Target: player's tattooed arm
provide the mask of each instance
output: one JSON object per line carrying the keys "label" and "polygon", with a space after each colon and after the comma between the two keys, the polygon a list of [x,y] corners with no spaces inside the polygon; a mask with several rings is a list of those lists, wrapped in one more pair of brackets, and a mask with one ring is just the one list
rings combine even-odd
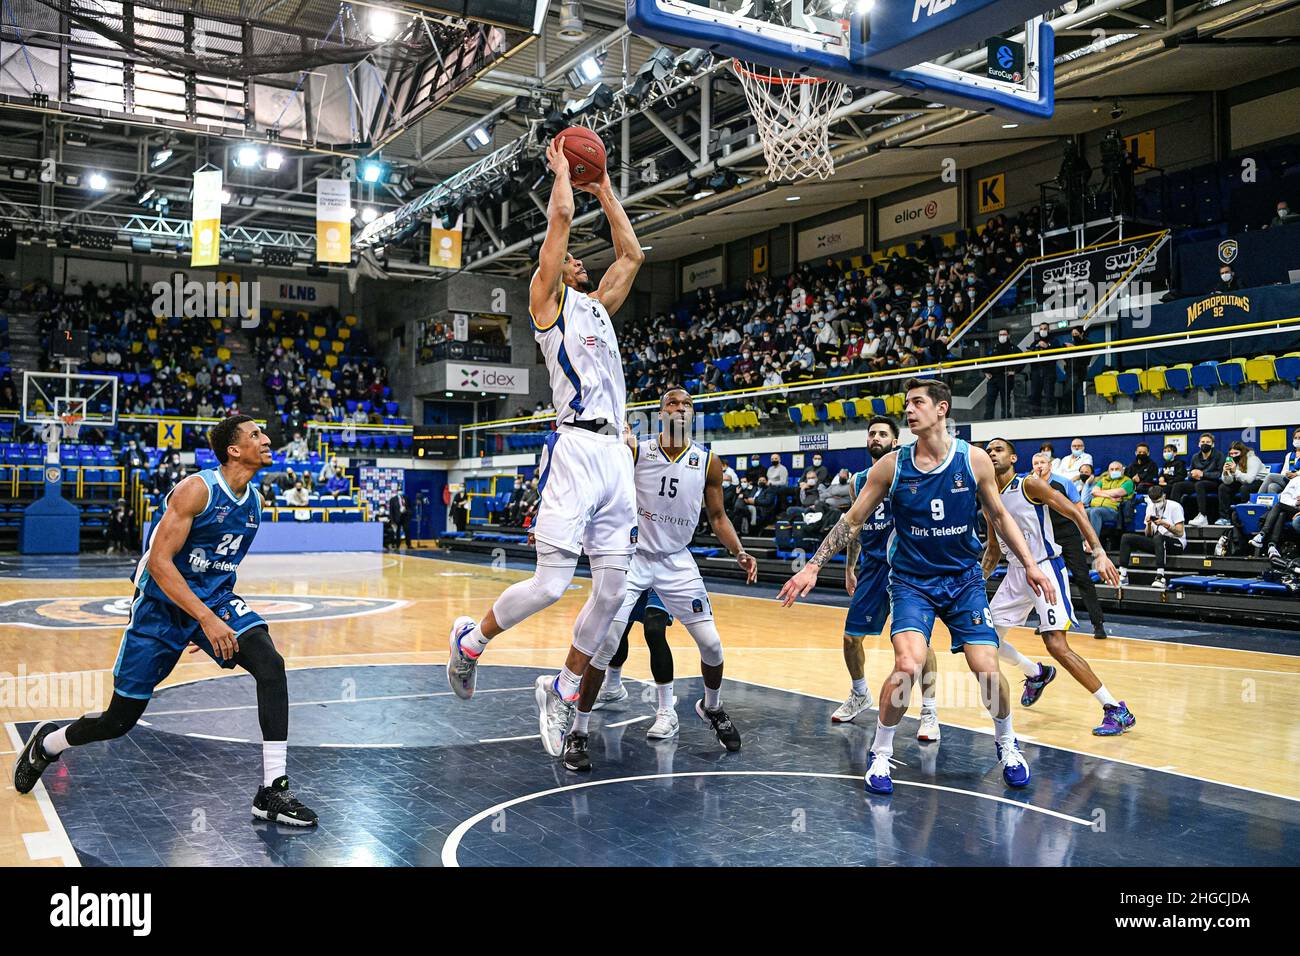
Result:
{"label": "player's tattooed arm", "polygon": [[857,578],[856,570],[861,551],[861,538],[858,534],[847,545],[845,551],[846,558],[845,577],[846,590],[851,596],[856,589]]}
{"label": "player's tattooed arm", "polygon": [[853,525],[848,513],[842,515],[830,532],[823,541],[809,563],[818,567],[822,567],[852,542],[858,539],[861,530],[862,524]]}

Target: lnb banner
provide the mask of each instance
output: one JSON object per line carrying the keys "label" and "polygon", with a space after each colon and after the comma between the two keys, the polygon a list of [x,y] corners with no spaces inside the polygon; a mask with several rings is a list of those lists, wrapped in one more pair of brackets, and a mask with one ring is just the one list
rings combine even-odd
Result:
{"label": "lnb banner", "polygon": [[351,183],[342,179],[318,179],[317,187],[317,262],[349,263],[351,258],[350,220],[352,215],[351,202]]}

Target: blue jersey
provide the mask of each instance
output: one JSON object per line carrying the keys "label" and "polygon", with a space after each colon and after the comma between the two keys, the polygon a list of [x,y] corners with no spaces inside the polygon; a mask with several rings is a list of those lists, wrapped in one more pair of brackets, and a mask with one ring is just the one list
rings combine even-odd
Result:
{"label": "blue jersey", "polygon": [[[878,505],[873,514],[868,517],[860,532],[861,551],[863,560],[885,564],[888,559],[888,540],[894,528],[890,505],[890,500],[887,498]],[[870,467],[854,475],[850,482],[855,501],[860,493],[870,469]]]}
{"label": "blue jersey", "polygon": [[[218,467],[198,472],[207,487],[208,501],[202,512],[194,518],[186,542],[173,558],[175,566],[197,597],[206,604],[233,589],[239,564],[248,552],[261,520],[260,496],[251,481],[240,498],[233,494]],[[147,571],[150,544],[169,503],[170,492],[157,515],[136,574],[135,583],[147,597],[172,603]]]}
{"label": "blue jersey", "polygon": [[983,551],[976,532],[976,519],[979,503],[970,462],[970,447],[964,440],[953,438],[946,460],[931,471],[921,472],[911,459],[915,444],[898,449],[894,477],[890,493],[895,529],[889,544],[889,563],[892,570],[912,579],[965,573],[979,566]]}

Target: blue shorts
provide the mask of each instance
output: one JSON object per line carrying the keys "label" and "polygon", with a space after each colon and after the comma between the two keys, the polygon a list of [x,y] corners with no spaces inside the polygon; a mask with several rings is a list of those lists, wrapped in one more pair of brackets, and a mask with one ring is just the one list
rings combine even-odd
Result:
{"label": "blue shorts", "polygon": [[[156,685],[169,675],[190,642],[197,645],[223,668],[234,668],[235,661],[218,659],[199,623],[171,602],[151,597],[137,590],[132,606],[130,620],[123,637],[114,669],[114,691],[122,696],[149,700]],[[206,603],[237,635],[266,622],[259,614],[248,609],[246,604],[235,594],[228,592],[215,596]]]}
{"label": "blue shorts", "polygon": [[946,625],[951,635],[951,651],[957,654],[966,644],[999,646],[999,639],[993,624],[982,571],[978,565],[966,572],[918,579],[905,577],[896,572],[891,573],[889,586],[892,620],[891,635],[910,630],[921,632],[928,645],[936,617]]}
{"label": "blue shorts", "polygon": [[869,567],[865,564],[860,566],[857,584],[851,599],[844,630],[845,635],[855,637],[881,634],[890,614],[889,569],[887,564],[880,562],[871,562]]}
{"label": "blue shorts", "polygon": [[655,591],[651,589],[641,593],[635,605],[629,618],[629,624],[639,622],[644,623],[646,609],[651,608],[661,609],[668,618],[667,626],[671,626],[673,619]]}

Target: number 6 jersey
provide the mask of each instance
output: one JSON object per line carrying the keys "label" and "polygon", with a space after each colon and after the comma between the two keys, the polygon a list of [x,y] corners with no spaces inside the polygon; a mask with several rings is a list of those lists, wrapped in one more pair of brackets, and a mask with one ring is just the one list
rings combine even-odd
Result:
{"label": "number 6 jersey", "polygon": [[674,554],[685,550],[692,540],[703,505],[704,491],[711,455],[709,450],[693,442],[684,448],[676,458],[669,458],[660,445],[657,437],[640,439],[634,454],[634,471],[638,520],[638,553],[657,554]]}
{"label": "number 6 jersey", "polygon": [[[208,502],[203,511],[193,519],[191,529],[183,546],[174,557],[174,564],[196,596],[204,602],[233,589],[238,565],[248,552],[261,520],[260,496],[251,481],[240,498],[234,495],[218,467],[198,472],[208,489]],[[149,597],[172,603],[148,573],[147,566],[153,536],[167,509],[173,488],[157,513],[135,575],[135,584]]]}

